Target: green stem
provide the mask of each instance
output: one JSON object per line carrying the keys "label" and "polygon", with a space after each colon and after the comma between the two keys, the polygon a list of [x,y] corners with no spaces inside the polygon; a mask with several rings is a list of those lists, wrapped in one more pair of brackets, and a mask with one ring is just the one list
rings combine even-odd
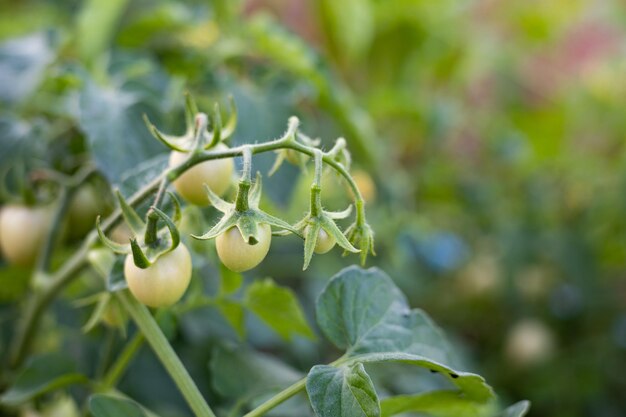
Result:
{"label": "green stem", "polygon": [[306,385],[306,378],[303,378],[298,381],[277,394],[253,410],[243,416],[246,417],[258,417],[263,415],[269,411],[282,403],[300,392],[305,389]]}
{"label": "green stem", "polygon": [[125,290],[116,293],[117,297],[133,319],[141,332],[173,380],[196,417],[215,417],[215,415],[204,399],[202,395],[160,328],[147,308],[138,302]]}
{"label": "green stem", "polygon": [[123,375],[128,366],[144,342],[144,338],[141,332],[137,332],[133,338],[131,339],[118,356],[114,364],[112,365],[103,379],[102,386],[103,391],[107,391],[112,388],[115,387]]}
{"label": "green stem", "polygon": [[[243,416],[246,417],[258,417],[263,415],[269,411],[305,389],[307,379],[306,376],[283,390],[260,405]],[[328,365],[337,367],[348,361],[347,357],[343,356],[332,363]]]}

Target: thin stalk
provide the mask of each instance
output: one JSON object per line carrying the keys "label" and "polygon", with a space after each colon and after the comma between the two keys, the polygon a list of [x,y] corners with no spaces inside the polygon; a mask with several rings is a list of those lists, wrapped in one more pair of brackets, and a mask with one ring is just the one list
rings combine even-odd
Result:
{"label": "thin stalk", "polygon": [[133,319],[141,332],[173,380],[196,417],[215,417],[215,415],[205,400],[182,363],[164,335],[156,321],[145,306],[136,301],[126,290],[115,293],[118,299]]}
{"label": "thin stalk", "polygon": [[[246,417],[258,417],[263,415],[269,411],[305,389],[307,379],[306,376],[283,390],[260,405],[243,416]],[[342,357],[331,363],[328,365],[337,367],[347,362],[347,358],[342,356]]]}
{"label": "thin stalk", "polygon": [[102,390],[107,391],[116,386],[134,357],[143,344],[144,338],[141,332],[137,332],[131,340],[127,344],[120,353],[117,358],[104,377],[102,383]]}

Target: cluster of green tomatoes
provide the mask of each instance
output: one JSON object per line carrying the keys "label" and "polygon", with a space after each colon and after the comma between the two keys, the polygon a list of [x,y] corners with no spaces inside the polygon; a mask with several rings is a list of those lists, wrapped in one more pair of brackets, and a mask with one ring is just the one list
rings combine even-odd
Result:
{"label": "cluster of green tomatoes", "polygon": [[[190,252],[180,240],[177,224],[181,217],[179,203],[173,193],[165,192],[170,183],[179,196],[189,204],[200,206],[211,205],[224,215],[206,234],[191,237],[202,240],[215,239],[217,255],[222,263],[231,271],[242,272],[255,268],[268,255],[273,235],[295,234],[305,240],[305,269],[314,253],[323,254],[339,244],[346,252],[373,252],[373,234],[365,221],[363,207],[364,203],[357,186],[344,167],[350,163],[344,139],[339,139],[332,151],[324,152],[317,148],[318,143],[297,131],[298,120],[292,117],[284,137],[263,143],[230,148],[223,142],[233,133],[236,122],[234,107],[227,125],[222,127],[218,108],[210,118],[212,130],[208,130],[209,116],[198,112],[192,100],[188,99],[186,108],[187,130],[183,136],[175,137],[162,133],[146,119],[147,124],[153,135],[171,149],[168,168],[165,172],[154,202],[143,220],[118,192],[122,215],[131,232],[130,244],[116,242],[106,236],[98,220],[97,229],[102,241],[115,252],[126,254],[124,273],[129,290],[141,302],[152,307],[170,306],[181,298],[189,285],[192,273],[192,262]],[[301,164],[313,159],[316,172],[315,180],[311,188],[310,210],[301,221],[292,225],[259,209],[261,194],[261,179],[259,173],[253,182],[251,174],[251,160],[253,153],[272,151],[277,152],[276,170],[283,160]],[[330,165],[343,172],[352,185],[357,205],[356,222],[345,231],[339,229],[334,221],[351,215],[352,207],[340,212],[328,212],[321,207],[321,174],[323,165]],[[235,169],[233,159],[236,155],[243,157],[243,167],[234,202],[227,202],[221,198],[231,186]],[[171,218],[158,208],[164,193],[169,195],[174,207],[174,213]]]}

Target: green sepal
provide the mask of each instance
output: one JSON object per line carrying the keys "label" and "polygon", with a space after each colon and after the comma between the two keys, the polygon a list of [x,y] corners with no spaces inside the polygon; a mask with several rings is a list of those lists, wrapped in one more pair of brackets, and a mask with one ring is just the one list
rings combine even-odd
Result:
{"label": "green sepal", "polygon": [[303,237],[299,230],[292,226],[288,223],[280,219],[260,210],[255,210],[254,216],[256,217],[258,222],[262,223],[266,223],[271,226],[273,226],[292,233],[298,235],[296,236]]}
{"label": "green sepal", "polygon": [[351,214],[352,210],[352,205],[349,205],[345,210],[337,212],[328,211],[324,211],[325,214],[330,218],[335,220],[348,218],[347,217]]}
{"label": "green sepal", "polygon": [[180,203],[178,199],[175,195],[175,194],[169,191],[167,193],[171,200],[174,207],[174,213],[172,217],[172,221],[177,227],[182,219],[182,212]]}
{"label": "green sepal", "polygon": [[214,147],[220,142],[222,138],[221,134],[222,130],[222,124],[220,112],[219,105],[220,104],[216,103],[210,117],[211,125],[212,132],[209,134],[208,132],[204,132],[205,139],[207,143],[204,148],[206,150]]}
{"label": "green sepal", "polygon": [[188,134],[192,134],[194,130],[194,126],[195,116],[199,111],[194,99],[190,93],[186,91],[185,96],[185,118],[187,130]]}
{"label": "green sepal", "polygon": [[355,253],[359,253],[361,250],[353,246],[336,224],[325,212],[324,214],[320,219],[320,223],[323,229],[331,236],[335,239],[338,245],[344,249],[349,252]]}
{"label": "green sepal", "polygon": [[134,264],[141,269],[145,269],[151,266],[152,262],[148,259],[139,245],[136,239],[131,239],[131,247]]}
{"label": "green sepal", "polygon": [[227,213],[231,211],[234,207],[234,205],[225,201],[221,197],[214,193],[208,185],[204,182],[204,187],[207,193],[207,196],[211,205],[219,211],[223,213]]}
{"label": "green sepal", "polygon": [[151,209],[164,221],[169,232],[171,238],[170,247],[166,251],[159,253],[162,254],[172,251],[179,245],[180,241],[180,235],[178,230],[173,220],[168,217],[165,213],[156,207],[153,206]]}
{"label": "green sepal", "polygon": [[[352,244],[360,248],[361,257],[361,264],[364,265],[366,261],[368,254],[376,255],[374,248],[374,233],[371,228],[367,223],[360,225],[356,222],[349,226],[345,233],[345,235]],[[344,251],[344,257],[348,251]]]}
{"label": "green sepal", "polygon": [[126,201],[119,190],[116,190],[116,195],[119,202],[122,215],[125,221],[128,225],[134,235],[138,236],[142,235],[145,229],[146,225],[144,222],[136,212]]}
{"label": "green sepal", "polygon": [[122,254],[127,254],[131,252],[130,244],[121,244],[114,241],[108,238],[104,233],[101,228],[100,220],[100,216],[97,216],[96,221],[96,229],[99,237],[102,243],[114,252]]}
{"label": "green sepal", "polygon": [[200,240],[206,240],[214,238],[218,236],[222,233],[228,230],[232,227],[236,225],[238,219],[233,212],[222,217],[219,222],[212,227],[209,231],[202,235],[190,235],[194,238]]}
{"label": "green sepal", "polygon": [[184,146],[185,142],[189,142],[189,134],[182,136],[178,137],[165,134],[159,131],[154,124],[153,125],[145,113],[143,115],[143,119],[149,131],[153,136],[167,147],[172,150],[180,152],[188,152],[188,149]]}
{"label": "green sepal", "polygon": [[285,152],[282,151],[284,150],[280,150],[276,151],[276,158],[274,162],[274,163],[268,172],[268,177],[270,177],[275,173],[277,172],[286,158]]}
{"label": "green sepal", "polygon": [[313,256],[317,240],[321,226],[319,219],[311,219],[308,223],[308,228],[305,237],[304,252],[304,256],[303,271],[307,269]]}
{"label": "green sepal", "polygon": [[251,208],[257,208],[259,207],[262,191],[262,185],[261,174],[257,170],[255,181],[249,193],[248,198],[248,203]]}
{"label": "green sepal", "polygon": [[[85,324],[81,329],[84,334],[90,331],[100,322],[108,304],[110,297],[110,293],[104,292],[106,293],[97,294],[95,295],[95,300],[92,302],[96,302],[96,306],[92,312],[88,320]],[[90,297],[88,298],[93,299],[94,297]]]}
{"label": "green sepal", "polygon": [[249,215],[245,214],[239,216],[236,225],[241,234],[242,238],[246,242],[250,245],[255,245],[259,242],[258,235],[258,222],[254,215]]}
{"label": "green sepal", "polygon": [[229,98],[230,115],[226,124],[221,131],[221,136],[223,141],[228,139],[234,132],[236,128],[238,121],[238,113],[234,98],[231,94]]}

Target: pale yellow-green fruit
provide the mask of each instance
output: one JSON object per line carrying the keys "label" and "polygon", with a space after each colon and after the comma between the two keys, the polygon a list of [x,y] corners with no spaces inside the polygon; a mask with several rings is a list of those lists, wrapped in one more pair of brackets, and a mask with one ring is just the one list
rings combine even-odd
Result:
{"label": "pale yellow-green fruit", "polygon": [[[206,206],[210,204],[204,185],[206,183],[216,195],[220,195],[224,194],[231,184],[234,168],[234,164],[232,158],[220,159],[205,161],[194,166],[181,175],[173,184],[176,190],[184,199],[190,203],[201,206]],[[172,167],[179,165],[189,157],[189,153],[184,153],[172,151],[170,155],[169,166]],[[218,144],[212,149],[218,151],[223,151],[229,148],[223,144]]]}
{"label": "pale yellow-green fruit", "polygon": [[264,259],[268,252],[271,244],[271,227],[266,224],[258,224],[258,242],[253,245],[248,244],[243,238],[238,228],[233,227],[223,233],[216,238],[216,247],[218,255],[223,264],[229,269],[235,272],[241,272],[249,270],[255,267]]}
{"label": "pale yellow-green fruit", "polygon": [[135,265],[132,254],[127,255],[124,266],[125,277],[129,288],[134,297],[143,304],[153,307],[169,306],[177,302],[184,294],[190,282],[192,271],[192,261],[189,251],[183,244],[179,244],[174,250],[159,257],[152,265],[145,269],[141,269]]}
{"label": "pale yellow-green fruit", "polygon": [[[336,243],[336,239],[328,234],[324,229],[320,228],[314,249],[314,252],[318,254],[323,254],[328,252],[334,247]],[[308,234],[308,225],[307,228],[304,232],[305,236]]]}
{"label": "pale yellow-green fruit", "polygon": [[37,207],[30,207],[22,205],[10,204],[0,210],[0,250],[7,261],[12,264],[23,266],[29,266],[34,263],[39,253],[51,225],[52,213],[50,207],[41,206]]}

